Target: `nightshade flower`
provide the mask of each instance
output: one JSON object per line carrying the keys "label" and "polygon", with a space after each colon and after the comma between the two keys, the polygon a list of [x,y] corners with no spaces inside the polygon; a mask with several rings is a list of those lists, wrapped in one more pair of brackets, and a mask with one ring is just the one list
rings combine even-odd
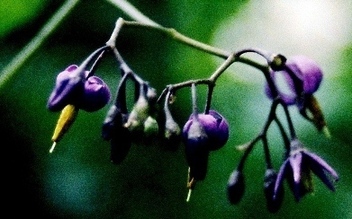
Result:
{"label": "nightshade flower", "polygon": [[82,72],[76,72],[78,65],[69,65],[63,72],[59,73],[56,79],[55,87],[50,96],[48,102],[48,106],[49,110],[54,111],[59,111],[63,109],[66,105],[71,104],[76,106],[79,108],[89,112],[95,111],[100,109],[106,105],[110,99],[110,91],[107,85],[103,80],[96,76],[90,76],[86,78],[89,73],[88,71]]}
{"label": "nightshade flower", "polygon": [[[224,146],[226,143],[229,137],[229,128],[227,120],[220,114],[214,110],[209,110],[208,114],[201,113],[203,114],[198,114],[198,117],[199,121],[202,125],[209,139],[208,149],[211,150],[217,150]],[[191,125],[192,124],[194,115],[192,114],[189,119],[185,125],[185,129]]]}
{"label": "nightshade flower", "polygon": [[109,101],[111,96],[109,88],[104,81],[100,78],[96,76],[91,76],[86,79],[86,80],[84,84],[84,88],[83,97],[79,103],[79,108],[84,110],[88,112],[91,112],[96,111],[104,107]]}
{"label": "nightshade flower", "polygon": [[183,129],[183,139],[185,146],[185,150],[186,158],[188,165],[190,169],[190,179],[201,180],[205,179],[207,171],[209,152],[208,146],[209,140],[203,126],[198,119],[192,119],[192,122],[189,122],[190,120],[186,123]]}
{"label": "nightshade flower", "polygon": [[76,65],[69,65],[65,70],[61,72],[57,75],[55,87],[50,96],[48,102],[48,109],[52,111],[58,111],[62,110],[65,106],[69,104],[73,104],[79,96],[82,96],[82,91],[84,84],[84,79],[81,74],[71,74],[79,67]]}
{"label": "nightshade flower", "polygon": [[325,161],[317,155],[308,151],[308,150],[304,148],[301,142],[295,139],[290,142],[290,153],[288,157],[284,162],[281,167],[277,176],[277,179],[275,184],[273,196],[274,200],[278,198],[281,187],[284,179],[286,178],[294,194],[295,198],[297,202],[306,194],[313,191],[313,186],[311,172],[318,176],[322,181],[331,191],[335,191],[334,185],[333,183],[339,179],[338,175],[334,169]]}
{"label": "nightshade flower", "polygon": [[186,156],[188,163],[190,167],[190,173],[191,177],[193,176],[197,180],[204,180],[206,173],[208,160],[208,156],[210,151],[219,149],[225,145],[228,139],[229,134],[228,125],[227,121],[218,113],[214,110],[210,110],[208,114],[192,114],[189,119],[186,123],[183,128],[183,135],[182,135],[186,148]]}
{"label": "nightshade flower", "polygon": [[[271,70],[270,74],[275,83],[278,90],[280,96],[285,103],[289,105],[297,104],[298,106],[302,106],[304,103],[304,99],[306,95],[311,95],[318,90],[322,80],[323,74],[320,68],[317,63],[313,60],[304,56],[300,55],[298,56],[294,56],[290,58],[286,61],[284,70],[278,71]],[[272,93],[267,83],[265,87],[265,92],[268,97],[272,99],[275,98]]]}

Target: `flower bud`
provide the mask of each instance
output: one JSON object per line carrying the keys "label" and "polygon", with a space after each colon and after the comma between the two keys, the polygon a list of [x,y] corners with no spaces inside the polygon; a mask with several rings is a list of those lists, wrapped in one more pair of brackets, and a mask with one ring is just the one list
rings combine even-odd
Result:
{"label": "flower bud", "polygon": [[242,198],[244,194],[245,188],[244,176],[240,170],[235,169],[231,174],[228,181],[227,186],[227,190],[228,200],[229,200],[231,204],[238,204]]}
{"label": "flower bud", "polygon": [[205,132],[203,127],[200,122],[196,119],[192,119],[187,121],[183,129],[183,140],[185,144],[185,149],[186,159],[190,169],[190,178],[194,178],[196,180],[201,180],[205,179],[207,171],[209,151],[208,147],[209,141],[207,134]]}
{"label": "flower bud", "polygon": [[112,138],[112,134],[114,126],[116,125],[116,121],[118,122],[117,126],[118,125],[122,126],[123,116],[120,110],[116,105],[112,105],[109,110],[104,120],[102,127],[102,138],[105,140],[109,140]]}
{"label": "flower bud", "polygon": [[144,133],[146,137],[156,136],[159,130],[159,127],[157,122],[153,117],[149,116],[148,117],[145,121],[144,124]]}
{"label": "flower bud", "polygon": [[280,187],[280,191],[279,189],[274,199],[274,193],[275,185],[277,177],[277,173],[272,169],[267,169],[264,176],[264,192],[266,200],[266,205],[268,210],[272,213],[273,213],[277,212],[280,208],[283,201],[284,190],[283,187]]}
{"label": "flower bud", "polygon": [[[277,87],[280,96],[287,105],[297,104],[302,95],[310,95],[317,91],[321,83],[323,77],[323,73],[317,63],[313,60],[307,57],[299,55],[301,56],[294,56],[286,60],[286,65],[287,69],[279,71],[272,70],[270,73],[273,80]],[[268,97],[272,99],[274,98],[268,85],[266,84],[265,88],[265,92]],[[302,90],[297,90],[295,84],[299,83]],[[294,74],[295,75],[290,75],[290,72]]]}
{"label": "flower bud", "polygon": [[130,130],[131,131],[136,131],[141,130],[143,131],[144,126],[143,126],[146,119],[148,118],[150,109],[149,103],[145,96],[142,94],[141,94],[135,104],[129,116],[127,121],[124,126]]}
{"label": "flower bud", "polygon": [[110,160],[115,164],[120,164],[126,157],[131,147],[132,143],[130,131],[126,128],[123,125],[126,118],[126,115],[122,113],[120,109],[116,105],[112,105],[109,110],[105,119],[103,123],[102,130],[102,136],[104,140],[110,140]]}
{"label": "flower bud", "polygon": [[170,117],[171,118],[167,118],[165,122],[165,138],[170,140],[173,139],[178,139],[181,135],[181,130],[179,126],[174,120],[174,119]]}
{"label": "flower bud", "polygon": [[[226,143],[228,139],[229,135],[229,127],[227,122],[225,118],[217,112],[213,110],[210,110],[208,114],[198,114],[199,120],[199,121],[202,125],[207,135],[209,140],[208,149],[211,150],[217,150],[224,146]],[[193,119],[193,114],[189,119],[190,123]]]}

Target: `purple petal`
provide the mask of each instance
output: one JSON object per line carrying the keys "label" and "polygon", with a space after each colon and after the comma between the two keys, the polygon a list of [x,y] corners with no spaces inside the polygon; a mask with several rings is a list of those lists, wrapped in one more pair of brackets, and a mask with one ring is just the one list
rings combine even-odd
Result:
{"label": "purple petal", "polygon": [[326,172],[330,173],[332,177],[333,177],[335,181],[338,180],[338,176],[335,170],[332,169],[325,161],[315,154],[307,152],[304,153],[308,161],[311,169],[314,173],[314,174],[318,176],[321,180],[330,190],[335,191],[333,180],[327,176]]}
{"label": "purple petal", "polygon": [[314,163],[318,164],[322,168],[332,175],[332,177],[336,180],[340,179],[339,178],[337,172],[324,160],[320,157],[314,153],[308,152],[307,151],[303,153],[309,158],[312,163]]}
{"label": "purple petal", "polygon": [[274,200],[278,198],[278,196],[277,196],[279,192],[282,185],[282,183],[285,177],[286,170],[288,166],[289,160],[287,159],[281,166],[277,176],[274,188],[273,195],[273,200]]}
{"label": "purple petal", "polygon": [[293,174],[293,178],[295,183],[298,184],[300,182],[301,178],[301,171],[302,157],[302,153],[299,152],[299,153],[294,154],[293,156],[289,157],[289,161],[292,168]]}
{"label": "purple petal", "polygon": [[314,174],[318,176],[321,180],[331,191],[335,191],[335,188],[333,182],[327,176],[325,172],[321,167],[322,166],[317,165],[317,163],[312,163],[311,162],[310,167]]}
{"label": "purple petal", "polygon": [[297,153],[296,152],[293,156],[289,157],[289,161],[292,168],[293,173],[294,189],[294,194],[297,202],[300,198],[300,189],[301,173],[302,157],[302,153],[300,152]]}

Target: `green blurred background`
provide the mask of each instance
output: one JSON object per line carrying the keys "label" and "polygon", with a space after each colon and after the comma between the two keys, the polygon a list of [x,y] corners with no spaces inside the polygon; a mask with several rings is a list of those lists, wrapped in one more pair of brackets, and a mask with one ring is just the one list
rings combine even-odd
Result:
{"label": "green blurred background", "polygon": [[[187,167],[182,146],[176,151],[165,150],[165,145],[158,143],[145,145],[134,144],[125,162],[117,166],[109,162],[109,144],[101,139],[100,131],[108,106],[95,113],[81,112],[70,130],[52,154],[48,153],[51,143],[51,136],[59,114],[50,112],[46,108],[47,99],[53,87],[57,73],[73,63],[79,64],[88,55],[107,41],[118,17],[130,18],[124,13],[106,1],[91,0],[80,2],[57,29],[4,86],[0,88],[0,130],[3,162],[3,207],[11,219],[23,216],[42,216],[48,218],[337,218],[352,218],[352,171],[351,164],[352,86],[352,19],[349,15],[352,5],[349,0],[327,1],[299,1],[173,0],[166,1],[156,0],[131,0],[131,2],[152,19],[167,27],[172,27],[193,38],[230,51],[255,46],[288,56],[298,54],[308,55],[317,61],[325,72],[325,79],[316,95],[324,111],[333,138],[327,139],[317,132],[312,125],[300,117],[293,107],[291,110],[299,137],[306,146],[329,162],[339,174],[341,179],[336,186],[336,192],[332,193],[315,177],[316,193],[303,198],[301,202],[296,203],[286,185],[286,193],[283,205],[278,214],[267,213],[262,187],[264,170],[263,153],[259,143],[251,155],[245,168],[246,184],[245,196],[239,205],[233,206],[228,203],[226,196],[226,185],[229,175],[238,163],[242,153],[235,150],[235,146],[251,140],[258,134],[269,111],[270,103],[263,94],[263,77],[252,69],[239,64],[233,66],[219,79],[215,91],[212,106],[224,115],[230,123],[230,139],[224,148],[211,154],[207,178],[202,182],[198,183],[189,203],[184,202],[187,194],[186,183]],[[194,78],[208,77],[220,64],[221,60],[177,43],[157,33],[140,29],[124,29],[119,36],[117,46],[130,67],[148,81],[160,92],[166,85]],[[27,1],[13,0],[1,0],[0,5],[0,69],[4,68],[40,29],[64,1],[34,0]],[[176,120],[183,125],[191,111],[189,90],[180,91],[177,101],[172,108]],[[118,67],[113,58],[106,57],[97,72],[110,86],[112,91],[116,91]],[[282,142],[274,127],[269,134],[275,167],[279,168],[283,152]],[[205,89],[199,89],[199,105],[204,103]]]}

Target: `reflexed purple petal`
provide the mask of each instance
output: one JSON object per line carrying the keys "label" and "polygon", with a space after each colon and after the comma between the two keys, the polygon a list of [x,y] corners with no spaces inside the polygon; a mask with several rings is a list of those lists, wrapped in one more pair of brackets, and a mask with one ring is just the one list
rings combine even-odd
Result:
{"label": "reflexed purple petal", "polygon": [[[289,57],[286,62],[287,69],[283,71],[271,71],[270,74],[272,79],[275,83],[281,98],[286,104],[290,105],[295,104],[297,95],[300,96],[302,91],[305,94],[312,94],[317,91],[320,85],[323,78],[323,74],[320,68],[317,63],[313,60],[307,57],[301,55]],[[287,72],[288,69],[299,79],[295,82],[301,83],[303,91],[296,90],[293,79]],[[265,92],[270,99],[274,98],[267,84],[266,83]]]}
{"label": "reflexed purple petal", "polygon": [[297,153],[290,157],[289,156],[289,161],[293,171],[293,178],[295,183],[299,183],[299,182],[301,178],[301,171],[302,157],[302,153]]}
{"label": "reflexed purple petal", "polygon": [[224,146],[228,140],[229,136],[229,126],[227,121],[222,115],[217,112],[213,110],[209,110],[209,115],[214,118],[213,119],[215,123],[215,127],[213,126],[209,127],[205,126],[205,130],[210,140],[210,144],[209,149],[212,150],[217,150]]}
{"label": "reflexed purple petal", "polygon": [[79,95],[78,93],[82,92],[83,88],[83,79],[78,75],[72,75],[72,72],[76,70],[79,67],[76,65],[70,65],[63,71],[58,74],[56,78],[55,87],[50,96],[47,105],[48,109],[52,111],[59,111],[63,109],[67,104],[73,104]]}
{"label": "reflexed purple petal", "polygon": [[307,152],[304,153],[304,154],[306,158],[309,163],[311,169],[321,180],[330,190],[335,191],[334,185],[332,179],[328,177],[326,173],[328,173],[333,177],[335,181],[338,180],[338,176],[335,170],[333,170],[331,166],[330,166],[322,159],[317,155],[313,153]]}
{"label": "reflexed purple petal", "polygon": [[47,106],[48,106],[49,110],[54,111],[59,111],[63,109],[67,104],[71,104],[72,100],[74,100],[77,93],[81,92],[83,88],[83,82],[80,77],[70,77],[70,76],[63,79],[61,79],[57,81],[56,85],[49,98]]}
{"label": "reflexed purple petal", "polygon": [[331,180],[332,179],[329,179],[324,170],[324,169],[321,168],[321,166],[314,162],[310,164],[310,167],[314,174],[318,176],[321,180],[330,190],[335,191],[334,185]]}
{"label": "reflexed purple petal", "polygon": [[292,169],[294,185],[293,184],[294,194],[297,202],[300,198],[300,190],[301,172],[302,158],[302,154],[303,153],[299,152],[288,158]]}
{"label": "reflexed purple petal", "polygon": [[278,198],[277,194],[278,195],[282,185],[282,183],[285,177],[286,171],[287,167],[288,169],[289,160],[287,159],[281,166],[279,171],[277,175],[277,177],[274,188],[273,196],[273,200],[277,199]]}
{"label": "reflexed purple petal", "polygon": [[87,78],[84,84],[84,92],[81,100],[79,103],[79,107],[84,110],[90,112],[96,111],[100,109],[106,105],[110,100],[111,94],[110,95],[110,90],[106,83],[100,78],[96,76],[92,76],[88,78]]}
{"label": "reflexed purple petal", "polygon": [[337,179],[338,181],[339,177],[337,173],[327,162],[320,157],[314,153],[308,152],[307,151],[303,153],[307,156],[306,157],[312,162],[310,163],[317,163],[322,168],[328,172],[333,176],[336,181]]}
{"label": "reflexed purple petal", "polygon": [[195,120],[188,120],[183,128],[183,141],[185,145],[185,150],[186,160],[190,169],[190,177],[194,177],[195,180],[204,180],[207,172],[208,160],[209,153],[208,146],[209,143],[208,138],[206,134],[202,125],[199,121],[194,119]]}

